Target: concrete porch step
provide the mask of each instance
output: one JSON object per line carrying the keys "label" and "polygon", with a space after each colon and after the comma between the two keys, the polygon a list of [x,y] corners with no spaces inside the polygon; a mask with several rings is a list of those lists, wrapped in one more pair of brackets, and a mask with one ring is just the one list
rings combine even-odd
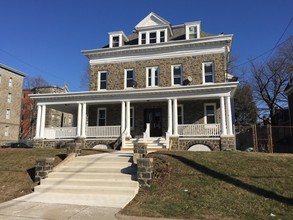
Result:
{"label": "concrete porch step", "polygon": [[77,179],[71,178],[67,179],[59,178],[48,178],[41,181],[41,185],[44,186],[50,187],[51,186],[89,186],[104,187],[108,187],[112,186],[117,187],[115,186],[124,187],[137,187],[139,186],[137,181],[132,181],[121,179],[123,180],[118,180],[114,181],[110,179],[105,180],[101,179]]}
{"label": "concrete porch step", "polygon": [[[104,168],[109,167],[113,168],[122,167],[131,167],[132,165],[132,163],[130,162],[115,162],[111,163],[107,162],[95,162],[79,161],[77,162],[73,162],[69,164],[71,165],[66,165],[62,166],[63,168],[68,167],[99,167]],[[57,170],[61,168],[58,167],[53,170]]]}
{"label": "concrete porch step", "polygon": [[137,192],[137,188],[133,187],[115,187],[111,186],[107,187],[106,186],[102,187],[96,186],[59,186],[57,185],[53,187],[49,187],[41,185],[35,187],[35,192],[42,193],[59,193],[70,194],[99,195],[135,195]]}
{"label": "concrete porch step", "polygon": [[51,173],[50,173],[48,177],[49,178],[61,178],[66,179],[70,178],[79,179],[93,179],[98,180],[96,179],[103,180],[110,180],[114,181],[121,180],[136,180],[136,174],[132,174],[116,173],[103,173],[83,172],[65,172],[55,171]]}
{"label": "concrete porch step", "polygon": [[87,157],[78,157],[72,162],[75,163],[79,162],[84,163],[113,163],[128,162],[132,163],[132,157],[127,156],[115,157],[111,156],[107,157],[98,157],[98,158],[86,156]]}
{"label": "concrete porch step", "polygon": [[93,167],[95,166],[87,167],[75,167],[67,166],[65,167],[60,167],[57,169],[56,170],[60,172],[66,172],[81,173],[85,172],[90,173],[117,173],[130,174],[134,174],[136,171],[136,167],[127,167],[123,168],[119,167]]}

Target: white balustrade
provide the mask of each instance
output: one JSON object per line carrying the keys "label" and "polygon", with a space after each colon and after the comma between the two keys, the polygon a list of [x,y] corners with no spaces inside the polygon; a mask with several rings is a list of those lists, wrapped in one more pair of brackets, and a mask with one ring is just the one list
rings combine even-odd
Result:
{"label": "white balustrade", "polygon": [[59,128],[45,128],[44,131],[44,138],[49,139],[67,138],[77,137],[76,136],[77,128],[75,127],[61,127],[63,128],[57,127]]}
{"label": "white balustrade", "polygon": [[178,125],[178,134],[181,136],[188,136],[205,137],[216,137],[220,136],[220,124],[184,124],[182,125]]}
{"label": "white balustrade", "polygon": [[119,137],[121,133],[121,127],[119,126],[90,126],[86,128],[86,137]]}

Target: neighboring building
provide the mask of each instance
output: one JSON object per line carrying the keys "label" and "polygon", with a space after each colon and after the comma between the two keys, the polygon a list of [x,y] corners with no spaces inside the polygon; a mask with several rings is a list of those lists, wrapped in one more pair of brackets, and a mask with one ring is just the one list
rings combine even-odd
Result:
{"label": "neighboring building", "polygon": [[19,128],[20,124],[21,101],[22,95],[22,89],[23,79],[25,76],[25,74],[19,71],[7,66],[0,64],[0,113],[1,111],[0,118],[0,144],[6,144],[6,143],[18,141]]}
{"label": "neighboring building", "polygon": [[[132,149],[135,142],[147,142],[149,148],[188,149],[203,145],[213,150],[235,149],[235,139],[233,119],[233,98],[238,82],[233,81],[234,77],[226,72],[232,43],[232,35],[212,35],[202,31],[201,21],[190,22],[173,26],[167,21],[154,13],[150,14],[137,24],[132,34],[126,36],[123,31],[109,32],[109,45],[99,49],[81,51],[89,59],[90,67],[90,91],[61,94],[37,94],[30,96],[38,102],[38,115],[36,139],[38,144],[54,146],[58,140],[84,138],[84,146],[91,147],[97,144],[121,144],[122,149]],[[61,130],[57,128],[54,130],[45,126],[46,112],[47,107],[74,114],[75,121],[73,127]]]}
{"label": "neighboring building", "polygon": [[[55,93],[68,93],[68,89],[65,85],[63,88],[56,86],[41,86],[31,89],[23,90],[22,106],[21,117],[20,134],[20,138],[30,140],[35,136],[36,124],[37,113],[37,109],[36,105],[30,97],[31,94]],[[72,123],[73,118],[72,114],[65,113],[51,108],[47,108],[46,111],[46,116],[45,125],[47,128],[62,127],[71,127],[73,122]]]}

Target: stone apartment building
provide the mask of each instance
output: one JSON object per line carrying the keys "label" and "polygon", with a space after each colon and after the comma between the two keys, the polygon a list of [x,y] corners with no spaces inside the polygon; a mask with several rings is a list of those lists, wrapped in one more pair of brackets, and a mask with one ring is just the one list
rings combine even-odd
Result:
{"label": "stone apartment building", "polygon": [[[127,35],[122,31],[109,32],[109,44],[103,48],[81,51],[89,59],[90,67],[90,91],[62,94],[36,94],[31,96],[38,102],[38,119],[36,129],[36,143],[43,146],[54,146],[57,142],[66,140],[71,141],[78,138],[83,140],[84,147],[91,147],[98,144],[119,145],[123,149],[132,149],[137,142],[145,142],[150,149],[196,149],[203,146],[207,150],[214,150],[235,149],[235,139],[233,115],[233,97],[238,84],[226,70],[231,48],[233,35],[218,34],[214,35],[204,32],[200,21],[187,22],[179,25],[171,25],[167,20],[152,12],[137,24],[131,34]],[[71,128],[63,129],[50,129],[45,126],[47,106],[48,107],[73,114],[75,122]]]}
{"label": "stone apartment building", "polygon": [[21,107],[22,89],[23,80],[26,75],[24,73],[2,64],[0,64],[0,113],[1,111],[0,118],[0,144],[6,144],[6,143],[18,141],[19,134],[20,118]]}
{"label": "stone apartment building", "polygon": [[[32,89],[27,89],[23,90],[22,105],[21,110],[20,139],[32,140],[35,135],[36,125],[37,112],[37,108],[36,104],[30,97],[31,94],[56,93],[65,93],[69,92],[67,86],[62,87],[54,86],[39,86],[41,87],[36,87]],[[49,128],[56,127],[71,127],[73,122],[72,114],[65,113],[51,108],[47,108],[46,111],[46,122],[45,126]]]}

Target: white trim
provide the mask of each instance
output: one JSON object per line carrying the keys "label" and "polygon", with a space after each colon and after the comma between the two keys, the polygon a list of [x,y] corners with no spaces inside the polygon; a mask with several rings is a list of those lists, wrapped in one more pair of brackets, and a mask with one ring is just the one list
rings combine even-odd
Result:
{"label": "white trim", "polygon": [[207,124],[208,124],[207,121],[207,114],[206,107],[209,106],[213,106],[214,108],[214,116],[215,122],[211,124],[213,124],[217,123],[217,119],[216,115],[217,117],[216,110],[216,103],[204,103],[204,123]]}
{"label": "white trim", "polygon": [[[98,86],[97,84],[97,90],[100,90],[98,91],[103,90],[107,90],[108,75],[108,71],[98,71],[98,78],[97,82]],[[100,88],[101,86],[101,81],[100,83],[101,75],[102,73],[106,73],[106,89],[102,89]]]}
{"label": "white trim", "polygon": [[[182,81],[183,75],[182,77],[183,73],[183,69],[182,64],[174,64],[176,65],[171,65],[171,86],[178,86],[182,85],[182,83],[183,79]],[[180,84],[174,84],[174,67],[180,67],[181,73]]]}
{"label": "white trim", "polygon": [[[134,130],[134,126],[135,128],[134,124],[135,120],[134,121],[135,114],[134,110],[134,106],[131,106],[130,108],[130,129],[133,130]],[[132,125],[131,127],[131,123],[132,121]],[[131,114],[132,111],[132,115]],[[132,119],[131,117],[132,116]]]}
{"label": "white trim", "polygon": [[[146,67],[146,88],[148,87],[159,87],[160,83],[160,71],[159,66],[155,66],[151,67]],[[156,69],[158,73],[158,85],[155,85],[155,77],[156,79],[155,75]],[[151,85],[149,86],[149,70],[151,70]]]}
{"label": "white trim", "polygon": [[133,71],[133,75],[132,80],[135,80],[135,73],[134,68],[127,68],[129,69],[124,69],[124,89],[131,89],[134,87],[127,87],[127,71],[131,71],[132,70]]}
{"label": "white trim", "polygon": [[201,22],[199,21],[195,21],[197,22],[191,22],[185,23],[185,28],[186,40],[189,40],[190,39],[189,36],[189,28],[192,27],[196,27],[197,31],[197,38],[192,38],[192,39],[196,39],[200,38],[201,26]]}
{"label": "white trim", "polygon": [[12,102],[12,94],[10,93],[8,93],[7,98],[7,102],[10,103]]}
{"label": "white trim", "polygon": [[[215,73],[215,65],[213,61],[209,61],[207,62],[203,62],[202,65],[202,74],[203,84],[213,84],[215,81],[214,77]],[[212,64],[212,82],[205,82],[205,75],[206,77],[205,66],[207,64]]]}
{"label": "white trim", "polygon": [[9,126],[5,126],[4,135],[5,137],[9,136]]}
{"label": "white trim", "polygon": [[8,109],[6,111],[6,120],[10,120],[11,116],[11,111],[12,110]]}
{"label": "white trim", "polygon": [[[98,108],[97,111],[97,126],[106,126],[107,124],[107,108],[103,108],[105,107],[101,108]],[[105,125],[99,125],[100,113],[101,110],[104,110],[105,112]]]}
{"label": "white trim", "polygon": [[[162,28],[164,29],[148,30],[144,31],[140,31],[138,35],[138,44],[141,45],[145,45],[159,43],[163,43],[167,42],[167,37],[168,35],[167,28]],[[154,43],[150,43],[150,34],[152,33],[156,33],[156,42]],[[160,33],[163,32],[164,32],[164,42],[160,42]],[[146,40],[145,44],[142,44],[142,34],[145,34],[146,35],[146,39],[144,40]]]}

